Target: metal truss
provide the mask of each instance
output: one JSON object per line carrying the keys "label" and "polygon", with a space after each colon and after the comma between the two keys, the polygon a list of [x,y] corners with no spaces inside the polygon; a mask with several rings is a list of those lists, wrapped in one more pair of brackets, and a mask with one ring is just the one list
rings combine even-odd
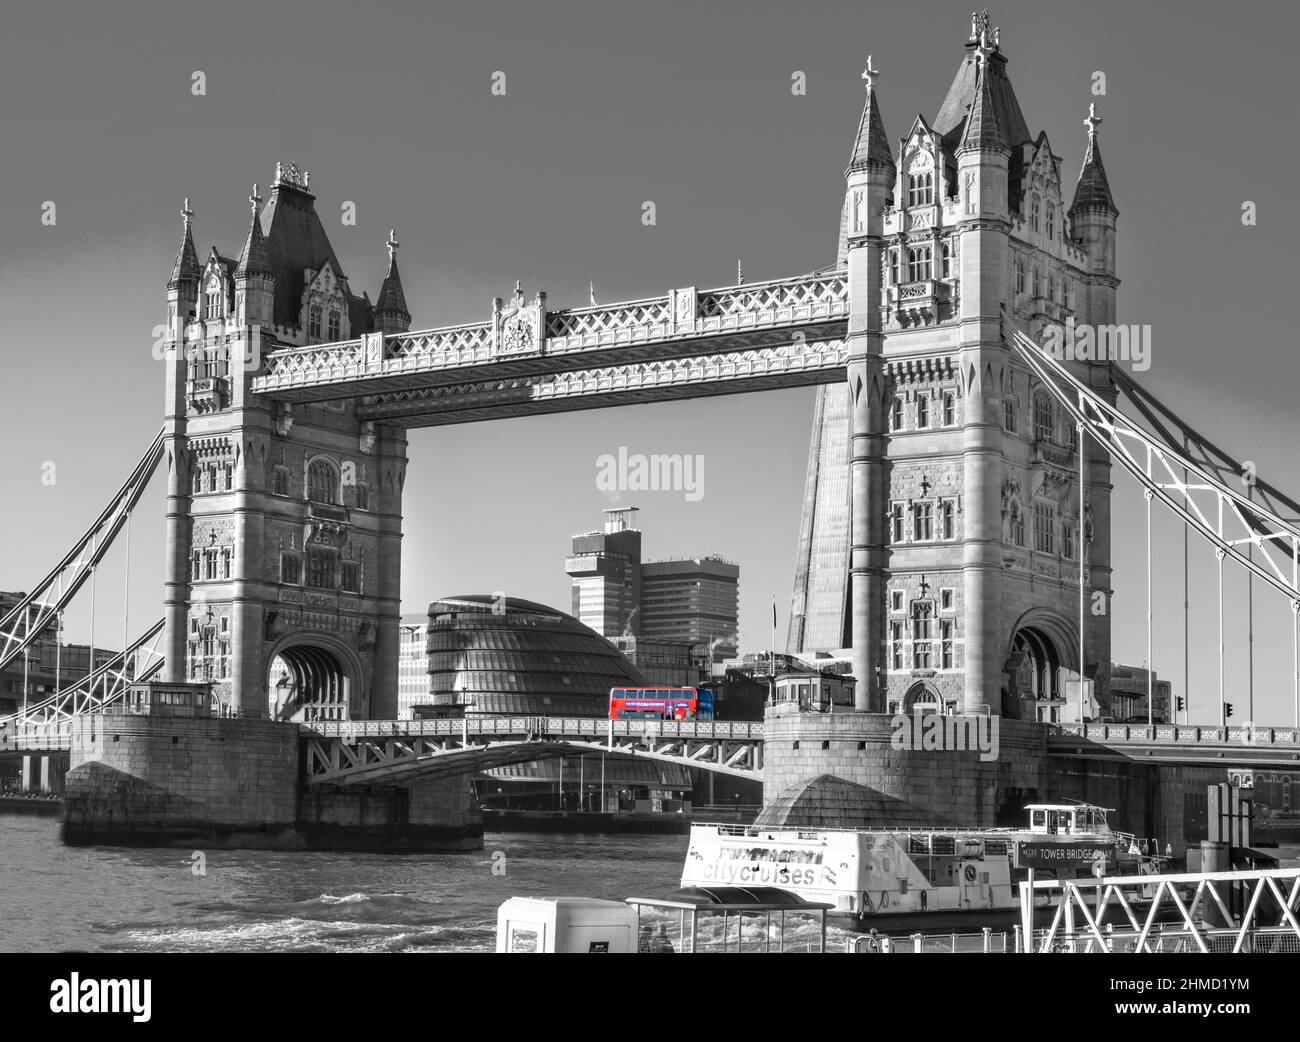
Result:
{"label": "metal truss", "polygon": [[95,570],[128,520],[162,457],[163,436],[161,431],[103,511],[52,571],[0,620],[0,671],[4,671],[38,639],[51,636],[61,642],[61,616],[67,605],[93,575]]}
{"label": "metal truss", "polygon": [[50,747],[49,742],[59,743],[54,747],[67,748],[70,737],[70,722],[76,715],[101,712],[121,699],[130,684],[148,680],[157,675],[164,662],[161,640],[164,620],[159,620],[122,652],[102,664],[86,677],[22,711],[0,718],[0,748]]}
{"label": "metal truss", "polygon": [[762,724],[664,721],[617,721],[588,718],[490,717],[481,719],[418,721],[321,722],[304,725],[308,784],[402,784],[424,778],[473,773],[514,763],[600,752],[652,759],[739,777],[760,778],[762,769]]}
{"label": "metal truss", "polygon": [[[1179,420],[1177,425],[1187,440],[1201,447],[1193,457],[1165,440],[1171,435],[1168,424],[1159,425],[1160,435],[1144,429],[1069,372],[1066,366],[1019,331],[1011,332],[1011,346],[1076,420],[1081,429],[1107,448],[1111,456],[1141,484],[1147,496],[1159,500],[1213,545],[1220,560],[1230,559],[1286,596],[1294,611],[1300,611],[1300,530],[1295,521],[1279,516],[1276,507],[1294,508],[1295,503],[1269,486],[1258,502],[1223,480],[1229,470],[1239,477],[1247,471]],[[1144,415],[1174,416],[1149,395],[1130,391],[1137,385],[1125,374],[1118,381],[1142,407]],[[1248,546],[1260,552],[1248,556],[1242,549]]]}
{"label": "metal truss", "polygon": [[[1026,949],[1035,952],[1153,952],[1158,951],[1219,952],[1300,951],[1300,869],[1285,869],[1106,877],[1092,881],[1047,879],[1019,884],[1023,935],[1034,939]],[[1055,912],[1047,930],[1033,930],[1033,897],[1046,892]]]}

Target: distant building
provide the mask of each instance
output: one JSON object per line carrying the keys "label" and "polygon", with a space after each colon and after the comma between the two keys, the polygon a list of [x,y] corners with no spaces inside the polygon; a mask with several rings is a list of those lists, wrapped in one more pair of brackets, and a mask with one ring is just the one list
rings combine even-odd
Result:
{"label": "distant building", "polygon": [[[1136,718],[1144,722],[1147,718],[1148,672],[1145,668],[1112,663],[1110,671],[1110,692],[1108,716],[1117,722]],[[1152,718],[1155,723],[1170,723],[1171,683],[1157,678],[1152,680],[1153,706]]]}
{"label": "distant building", "polygon": [[687,642],[661,641],[643,637],[627,636],[609,637],[611,643],[641,671],[652,685],[679,687],[694,686],[699,682],[700,674],[695,657],[692,653],[693,645]]}
{"label": "distant building", "polygon": [[640,632],[643,636],[707,646],[712,661],[734,657],[737,649],[739,567],[716,556],[699,558],[650,562],[641,567],[641,601]]}
{"label": "distant building", "polygon": [[523,599],[475,595],[437,599],[429,605],[427,622],[428,704],[442,710],[458,709],[469,714],[500,714],[604,717],[608,715],[608,693],[615,686],[647,686],[646,678],[608,641],[572,617],[556,609]]}
{"label": "distant building", "polygon": [[640,600],[641,532],[636,529],[636,508],[606,509],[603,530],[574,535],[571,555],[566,562],[566,571],[572,578],[572,614],[583,624],[605,637],[636,634],[636,615]]}
{"label": "distant building", "polygon": [[398,719],[414,719],[413,708],[418,705],[430,705],[427,644],[427,617],[419,615],[403,615],[399,628]]}
{"label": "distant building", "polygon": [[641,533],[636,527],[637,508],[606,509],[603,530],[575,535],[565,569],[572,579],[572,615],[605,638],[634,637],[693,645],[696,662],[707,666],[735,656],[737,647],[739,566],[716,556],[641,562]]}

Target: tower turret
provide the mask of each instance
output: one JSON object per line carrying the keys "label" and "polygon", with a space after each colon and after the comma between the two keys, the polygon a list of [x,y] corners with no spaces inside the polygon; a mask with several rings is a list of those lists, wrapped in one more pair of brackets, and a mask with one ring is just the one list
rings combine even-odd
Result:
{"label": "tower turret", "polygon": [[183,336],[184,325],[197,305],[198,290],[202,269],[198,261],[191,228],[192,211],[187,197],[181,214],[183,221],[183,234],[167,285],[168,323],[172,336],[179,339]]}
{"label": "tower turret", "polygon": [[873,85],[878,75],[869,57],[863,75],[868,93],[847,172],[845,252],[847,256],[849,309],[847,366],[851,440],[849,458],[852,526],[849,551],[852,665],[857,681],[854,707],[868,712],[884,709],[880,670],[885,626],[877,605],[883,603],[885,575],[885,529],[886,493],[884,437],[886,429],[883,360],[884,341],[881,320],[884,213],[896,174]]}
{"label": "tower turret", "polygon": [[254,184],[249,200],[252,213],[249,230],[234,273],[235,293],[235,314],[237,324],[270,328],[273,322],[275,278],[259,214],[261,199],[258,193],[258,185]]}
{"label": "tower turret", "polygon": [[410,328],[411,316],[407,308],[401,279],[396,260],[396,252],[399,247],[394,230],[390,229],[390,233],[387,245],[389,260],[387,271],[374,307],[374,313],[376,329],[386,334],[407,332]]}
{"label": "tower turret", "polygon": [[1084,159],[1069,212],[1073,236],[1088,254],[1089,269],[1086,279],[1087,300],[1081,320],[1097,325],[1114,323],[1115,291],[1117,286],[1115,256],[1118,209],[1114,203],[1101,155],[1097,130],[1102,121],[1093,103],[1084,122],[1088,136]]}

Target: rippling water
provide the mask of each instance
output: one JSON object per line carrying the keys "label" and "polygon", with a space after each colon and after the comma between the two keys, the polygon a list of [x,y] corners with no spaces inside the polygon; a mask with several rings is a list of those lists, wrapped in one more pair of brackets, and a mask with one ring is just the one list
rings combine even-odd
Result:
{"label": "rippling water", "polygon": [[[189,851],[64,847],[59,840],[59,819],[0,816],[0,951],[492,951],[495,945],[496,908],[510,896],[571,894],[614,899],[665,894],[677,887],[687,845],[686,836],[546,836],[534,834],[487,834],[483,851],[465,854],[390,855],[207,850],[205,876],[195,876]],[[505,875],[492,874],[495,852],[504,854]]]}

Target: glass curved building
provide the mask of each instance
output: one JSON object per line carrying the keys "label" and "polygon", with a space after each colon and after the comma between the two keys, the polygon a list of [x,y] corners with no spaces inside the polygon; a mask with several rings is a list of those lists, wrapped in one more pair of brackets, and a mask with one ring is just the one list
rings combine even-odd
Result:
{"label": "glass curved building", "polygon": [[439,599],[429,604],[427,631],[429,702],[438,707],[463,706],[466,713],[606,717],[609,689],[618,686],[648,686],[644,677],[610,642],[568,614],[538,603],[516,598],[471,595]]}

